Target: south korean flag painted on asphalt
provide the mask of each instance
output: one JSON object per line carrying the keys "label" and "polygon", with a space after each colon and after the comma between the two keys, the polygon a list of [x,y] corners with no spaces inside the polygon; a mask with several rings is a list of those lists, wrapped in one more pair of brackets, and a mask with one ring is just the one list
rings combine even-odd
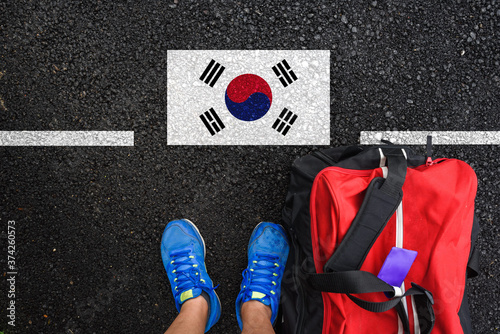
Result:
{"label": "south korean flag painted on asphalt", "polygon": [[224,51],[220,50],[202,51],[171,50],[167,52],[167,131],[167,145],[330,145],[330,51],[316,50],[293,51],[289,50]]}

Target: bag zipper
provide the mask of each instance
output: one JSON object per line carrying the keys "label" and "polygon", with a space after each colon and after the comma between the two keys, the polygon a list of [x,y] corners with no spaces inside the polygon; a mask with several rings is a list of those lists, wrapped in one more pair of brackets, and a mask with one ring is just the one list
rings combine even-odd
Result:
{"label": "bag zipper", "polygon": [[446,160],[449,160],[446,158],[440,158],[433,160],[431,159],[433,158],[428,157],[426,163],[426,167],[428,167],[433,165],[438,164]]}

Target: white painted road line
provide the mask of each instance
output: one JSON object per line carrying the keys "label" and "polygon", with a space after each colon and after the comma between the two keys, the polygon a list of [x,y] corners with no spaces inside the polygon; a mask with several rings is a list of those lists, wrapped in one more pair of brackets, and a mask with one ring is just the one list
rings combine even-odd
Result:
{"label": "white painted road line", "polygon": [[134,146],[134,131],[0,131],[0,146]]}
{"label": "white painted road line", "polygon": [[388,140],[394,144],[409,145],[425,145],[427,141],[427,136],[432,135],[432,143],[435,145],[500,145],[500,131],[362,131],[360,137],[360,144],[365,145],[381,144],[381,139]]}

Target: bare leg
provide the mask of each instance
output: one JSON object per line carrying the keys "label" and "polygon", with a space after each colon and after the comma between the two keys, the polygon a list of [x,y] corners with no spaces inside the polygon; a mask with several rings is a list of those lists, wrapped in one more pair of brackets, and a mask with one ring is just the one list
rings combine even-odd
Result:
{"label": "bare leg", "polygon": [[250,300],[250,301],[243,303],[241,307],[241,314],[243,326],[242,334],[273,334],[275,333],[272,326],[271,321],[272,312],[271,307],[265,305],[259,301],[254,300]]}
{"label": "bare leg", "polygon": [[164,334],[203,334],[207,323],[208,315],[208,304],[202,296],[198,296],[198,297],[185,301],[182,305],[180,312],[174,321]]}

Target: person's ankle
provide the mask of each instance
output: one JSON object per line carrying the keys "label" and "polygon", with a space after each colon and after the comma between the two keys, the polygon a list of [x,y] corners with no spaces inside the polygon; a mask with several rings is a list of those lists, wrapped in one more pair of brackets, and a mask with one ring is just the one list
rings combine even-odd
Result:
{"label": "person's ankle", "polygon": [[198,312],[203,315],[209,316],[209,305],[206,299],[201,295],[200,296],[186,300],[181,306],[181,308],[180,312]]}
{"label": "person's ankle", "polygon": [[255,300],[251,300],[242,304],[241,308],[241,312],[242,318],[246,318],[246,315],[258,315],[266,317],[264,318],[270,320],[272,316],[272,311],[271,307],[266,305],[259,301]]}
{"label": "person's ankle", "polygon": [[272,315],[272,311],[271,307],[266,305],[259,301],[255,300],[251,300],[242,304],[241,307],[242,333],[247,334],[255,334],[270,333],[274,333],[273,328],[271,322]]}

